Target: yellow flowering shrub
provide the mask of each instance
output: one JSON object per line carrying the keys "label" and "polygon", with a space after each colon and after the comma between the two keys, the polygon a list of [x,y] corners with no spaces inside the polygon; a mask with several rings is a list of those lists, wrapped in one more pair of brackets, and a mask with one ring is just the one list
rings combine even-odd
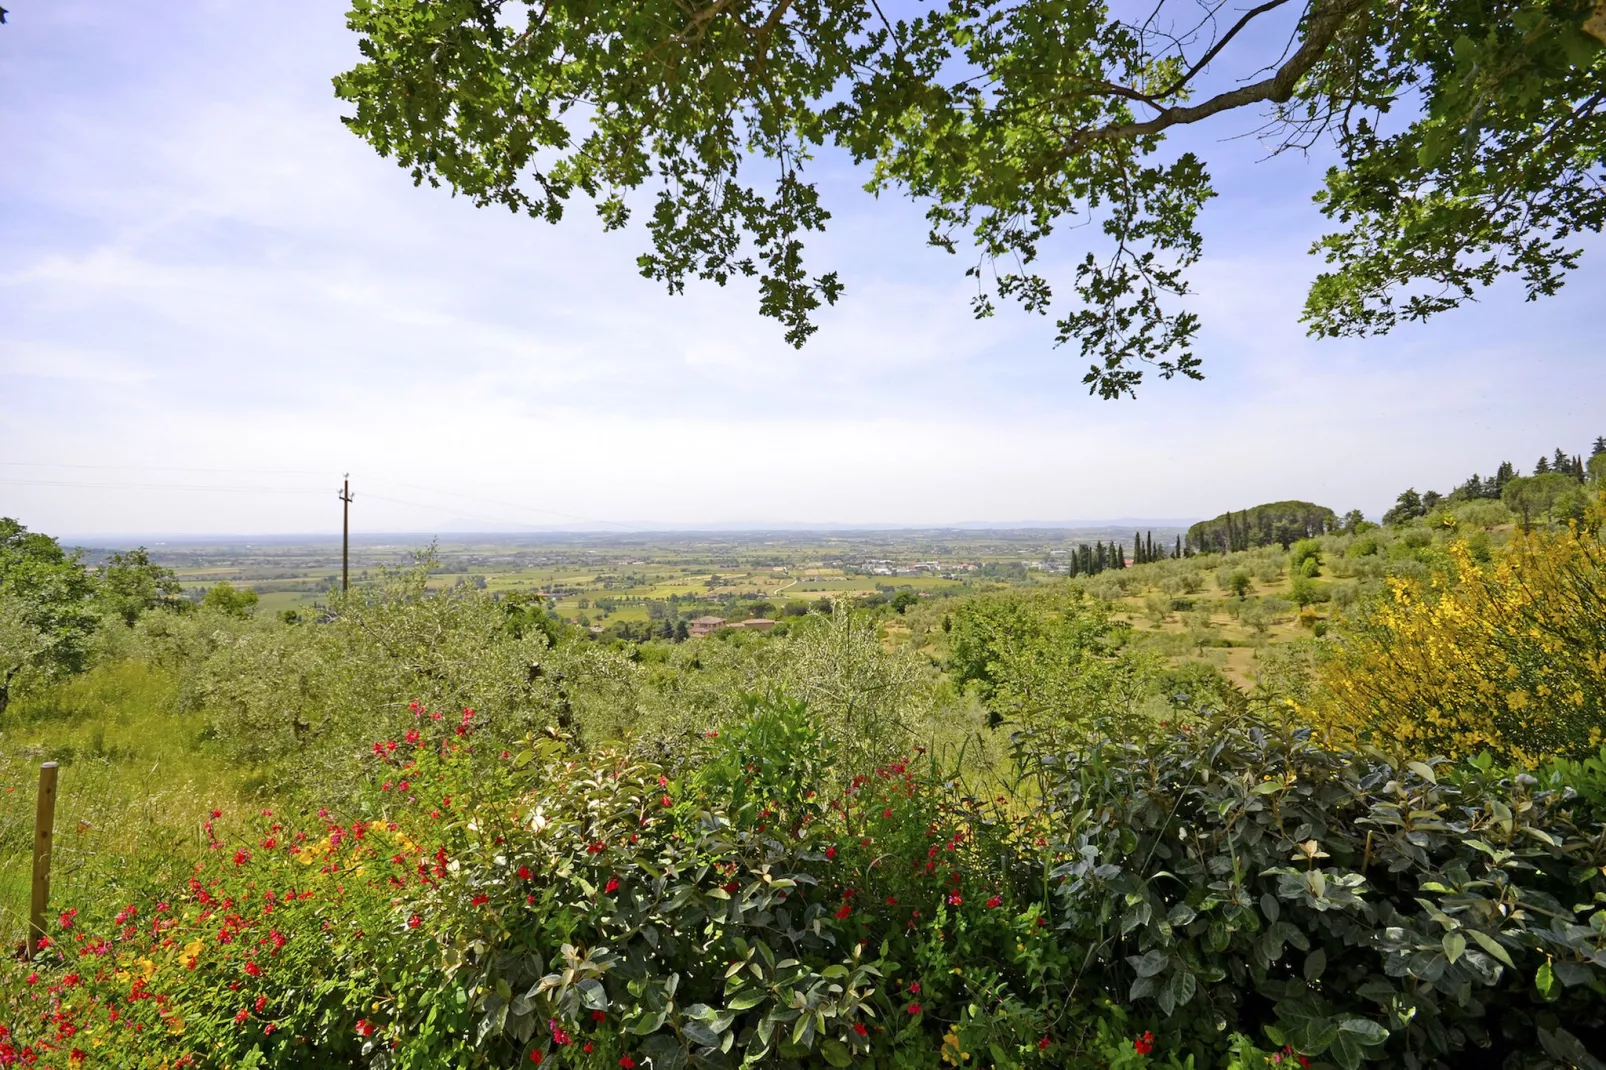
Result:
{"label": "yellow flowering shrub", "polygon": [[1345,742],[1368,742],[1388,749],[1457,756],[1489,750],[1502,757],[1529,763],[1555,755],[1581,756],[1600,747],[1606,727],[1606,548],[1592,528],[1518,537],[1485,565],[1464,542],[1449,544],[1448,565],[1424,581],[1397,579],[1369,617],[1340,636],[1319,671],[1319,685],[1303,713]]}

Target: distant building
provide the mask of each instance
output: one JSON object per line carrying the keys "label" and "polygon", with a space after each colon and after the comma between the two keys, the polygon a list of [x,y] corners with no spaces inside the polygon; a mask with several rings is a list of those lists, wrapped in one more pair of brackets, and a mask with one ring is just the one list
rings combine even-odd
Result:
{"label": "distant building", "polygon": [[705,616],[692,620],[689,625],[688,634],[692,637],[705,637],[726,624],[725,619],[717,616]]}
{"label": "distant building", "polygon": [[732,623],[725,626],[733,628],[742,628],[766,632],[775,626],[777,622],[771,619],[761,618],[754,618]]}

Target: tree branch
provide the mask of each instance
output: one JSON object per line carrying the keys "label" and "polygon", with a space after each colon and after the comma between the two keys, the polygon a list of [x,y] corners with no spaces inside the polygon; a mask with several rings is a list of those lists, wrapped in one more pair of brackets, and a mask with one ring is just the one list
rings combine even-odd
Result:
{"label": "tree branch", "polygon": [[1155,118],[1142,122],[1105,126],[1085,132],[1079,140],[1121,140],[1160,133],[1171,126],[1196,122],[1219,113],[1263,101],[1285,102],[1290,99],[1299,80],[1314,67],[1350,16],[1367,5],[1368,0],[1333,0],[1328,5],[1312,10],[1305,38],[1300,47],[1272,76],[1255,83],[1221,93],[1195,106],[1166,108]]}

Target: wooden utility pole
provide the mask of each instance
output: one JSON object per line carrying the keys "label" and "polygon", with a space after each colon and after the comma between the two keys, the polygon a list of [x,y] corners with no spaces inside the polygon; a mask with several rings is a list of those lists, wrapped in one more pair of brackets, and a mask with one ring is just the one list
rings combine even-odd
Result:
{"label": "wooden utility pole", "polygon": [[349,505],[355,499],[349,489],[349,473],[347,473],[343,483],[343,488],[339,496],[343,504],[342,576],[342,593],[349,591]]}
{"label": "wooden utility pole", "polygon": [[29,926],[25,945],[26,957],[31,960],[40,940],[45,934],[45,915],[48,905],[58,764],[54,762],[44,762],[40,768],[36,813]]}

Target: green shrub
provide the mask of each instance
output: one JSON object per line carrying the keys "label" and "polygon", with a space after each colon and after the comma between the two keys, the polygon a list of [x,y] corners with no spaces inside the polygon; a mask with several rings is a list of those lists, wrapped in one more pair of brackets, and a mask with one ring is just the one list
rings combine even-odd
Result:
{"label": "green shrub", "polygon": [[1398,768],[1377,754],[1351,754],[1318,748],[1307,730],[1257,718],[1210,717],[1152,745],[1115,741],[1090,746],[1071,764],[1021,745],[1021,760],[1046,786],[1042,820],[1054,878],[1056,923],[1065,943],[1087,955],[1083,984],[1120,995],[1138,1012],[1157,1009],[1178,1041],[1212,1053],[1234,1031],[1328,1059],[1349,1070],[1375,1058],[1409,1066],[1451,1065],[1475,1055],[1490,1065],[1586,1065],[1581,1040],[1606,1026],[1606,886],[1601,811],[1581,801],[1561,767],[1541,777],[1498,769],[1486,756],[1455,767],[1416,762]]}

